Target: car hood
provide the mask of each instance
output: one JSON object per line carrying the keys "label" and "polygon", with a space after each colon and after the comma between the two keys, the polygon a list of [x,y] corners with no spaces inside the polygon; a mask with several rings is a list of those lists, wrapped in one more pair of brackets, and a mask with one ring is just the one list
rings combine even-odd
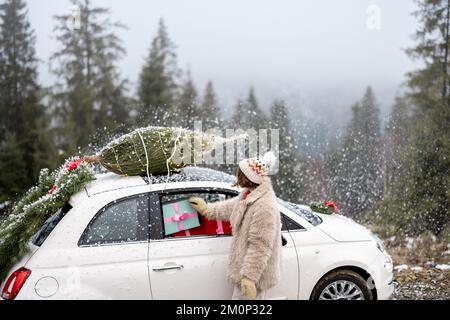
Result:
{"label": "car hood", "polygon": [[349,218],[338,214],[333,214],[329,215],[316,213],[321,217],[323,222],[316,227],[337,241],[343,242],[358,241],[372,241],[373,239],[371,233],[368,229]]}

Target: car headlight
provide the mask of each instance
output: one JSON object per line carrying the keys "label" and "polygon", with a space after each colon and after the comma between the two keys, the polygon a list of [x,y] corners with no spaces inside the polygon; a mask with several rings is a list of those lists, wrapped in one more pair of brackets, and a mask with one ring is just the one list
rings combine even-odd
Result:
{"label": "car headlight", "polygon": [[390,256],[387,256],[384,261],[384,265],[385,269],[389,271],[390,272],[394,271],[393,270],[393,264],[392,260]]}
{"label": "car headlight", "polygon": [[375,242],[377,247],[385,256],[383,263],[384,268],[390,272],[394,271],[393,270],[393,263],[392,259],[385,249],[383,241],[376,235],[371,232],[373,238]]}
{"label": "car headlight", "polygon": [[386,252],[383,241],[376,235],[372,233],[372,237],[373,237],[376,243],[377,248],[383,253],[387,253]]}

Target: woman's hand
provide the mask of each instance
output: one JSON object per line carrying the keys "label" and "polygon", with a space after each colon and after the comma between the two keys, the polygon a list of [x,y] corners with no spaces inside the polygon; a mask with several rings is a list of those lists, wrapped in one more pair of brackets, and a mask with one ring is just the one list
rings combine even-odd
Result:
{"label": "woman's hand", "polygon": [[204,215],[206,214],[207,210],[207,204],[204,200],[204,199],[197,197],[191,197],[189,200],[189,201],[191,205],[199,214]]}
{"label": "woman's hand", "polygon": [[256,287],[254,282],[249,279],[246,278],[242,278],[241,281],[241,292],[244,297],[248,300],[253,300],[256,298],[257,292]]}

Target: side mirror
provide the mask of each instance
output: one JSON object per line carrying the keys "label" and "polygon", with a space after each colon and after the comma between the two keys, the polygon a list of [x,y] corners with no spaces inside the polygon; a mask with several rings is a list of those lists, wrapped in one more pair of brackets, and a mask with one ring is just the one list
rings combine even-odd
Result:
{"label": "side mirror", "polygon": [[282,235],[281,234],[282,246],[284,246],[288,243],[287,242],[286,238]]}

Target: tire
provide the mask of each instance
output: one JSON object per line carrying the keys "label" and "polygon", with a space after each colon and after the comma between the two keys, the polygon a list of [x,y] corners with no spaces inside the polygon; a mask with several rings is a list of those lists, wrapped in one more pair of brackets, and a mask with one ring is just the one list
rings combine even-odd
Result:
{"label": "tire", "polygon": [[367,281],[357,273],[351,270],[341,269],[343,270],[332,271],[321,279],[316,285],[311,296],[311,300],[374,300],[373,292],[368,286]]}

